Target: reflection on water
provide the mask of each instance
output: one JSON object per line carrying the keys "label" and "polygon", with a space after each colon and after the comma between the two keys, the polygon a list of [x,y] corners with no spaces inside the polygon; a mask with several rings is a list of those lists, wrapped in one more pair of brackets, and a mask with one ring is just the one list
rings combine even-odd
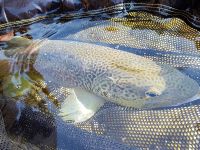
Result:
{"label": "reflection on water", "polygon": [[[43,41],[44,38],[55,40],[60,39],[67,39],[85,42],[91,42],[98,45],[102,45],[122,50],[141,55],[152,60],[156,61],[176,67],[183,73],[188,75],[200,84],[198,76],[199,72],[200,60],[199,55],[200,43],[198,39],[200,33],[186,24],[178,18],[170,19],[165,19],[141,12],[131,13],[123,18],[119,17],[114,17],[108,20],[104,20],[93,18],[76,19],[65,22],[63,20],[59,21],[40,22],[27,26],[19,28],[14,31],[16,37],[9,41],[4,43],[0,52],[0,92],[4,99],[11,99],[5,106],[4,116],[9,116],[5,121],[7,131],[20,141],[26,142],[27,141],[37,145],[42,148],[49,146],[53,148],[69,144],[63,142],[63,138],[68,135],[62,135],[62,127],[57,126],[67,126],[61,119],[56,117],[64,99],[67,94],[67,89],[63,90],[59,88],[60,83],[55,83],[54,79],[46,81],[43,73],[37,71],[33,66],[38,56],[37,53],[30,55],[31,50],[33,50],[31,46],[35,41],[28,40],[30,39]],[[75,124],[81,129],[98,134],[103,134],[108,128],[104,127],[100,120],[92,120],[82,124]],[[120,142],[124,140],[126,144],[134,146],[141,146],[141,143],[137,144],[129,142],[132,137],[129,139],[116,139]],[[103,107],[99,114],[101,116],[107,113]],[[117,105],[114,105],[114,112],[116,111]],[[16,110],[11,114],[9,110]],[[143,143],[145,148],[148,143]],[[112,110],[112,103],[109,106]],[[17,37],[18,35],[25,38]],[[157,123],[162,121],[156,120]],[[97,123],[96,127],[93,123]],[[24,137],[23,141],[20,137]],[[120,137],[122,135],[115,135]],[[72,126],[70,125],[68,129]]]}
{"label": "reflection on water", "polygon": [[[20,99],[24,99],[25,103],[30,105],[33,106],[38,107],[38,106],[44,109],[45,107],[45,103],[46,103],[43,99],[41,93],[43,93],[50,99],[54,101],[53,97],[49,95],[49,91],[48,90],[41,74],[34,69],[32,62],[34,62],[34,58],[36,58],[36,56],[31,57],[31,61],[26,61],[26,56],[27,58],[26,52],[23,56],[23,51],[27,50],[26,49],[31,43],[28,39],[20,38],[13,38],[11,41],[7,42],[7,46],[4,50],[4,54],[7,56],[7,60],[3,60],[0,62],[1,64],[1,79],[2,79],[1,83],[2,94],[7,97],[14,97]],[[55,103],[58,107],[58,105],[55,100]]]}

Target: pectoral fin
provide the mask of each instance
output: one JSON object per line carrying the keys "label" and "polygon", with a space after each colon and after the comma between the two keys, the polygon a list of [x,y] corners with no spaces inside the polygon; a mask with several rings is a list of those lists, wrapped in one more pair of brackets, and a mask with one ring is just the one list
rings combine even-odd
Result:
{"label": "pectoral fin", "polygon": [[77,123],[82,122],[87,120],[95,114],[105,102],[105,100],[83,89],[77,88],[73,89],[69,89],[69,95],[64,101],[61,105],[61,108],[59,114],[64,121],[71,121],[75,123]]}

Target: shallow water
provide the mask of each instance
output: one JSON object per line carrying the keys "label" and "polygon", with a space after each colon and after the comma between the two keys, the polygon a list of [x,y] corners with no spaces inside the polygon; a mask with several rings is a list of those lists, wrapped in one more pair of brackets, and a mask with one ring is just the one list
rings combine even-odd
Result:
{"label": "shallow water", "polygon": [[[176,68],[180,71],[196,81],[200,86],[200,80],[199,76],[200,72],[200,40],[199,42],[200,32],[189,26],[181,20],[176,18],[172,19],[170,18],[166,19],[158,17],[143,12],[131,13],[133,14],[122,13],[117,15],[107,16],[89,17],[74,19],[63,19],[66,17],[57,17],[44,20],[27,26],[23,26],[14,29],[15,37],[23,37],[32,40],[42,40],[47,38],[51,40],[70,40],[94,43],[98,45],[102,45],[136,54],[158,62],[170,65]],[[11,41],[1,43],[0,58],[0,92],[4,97],[8,98],[12,97],[13,100],[17,102],[18,107],[23,109],[24,104],[34,112],[43,112],[56,120],[55,122],[62,122],[57,124],[56,128],[51,129],[56,130],[57,138],[54,136],[53,140],[56,144],[51,147],[65,147],[69,142],[63,141],[66,135],[62,135],[62,128],[58,126],[65,124],[61,119],[62,118],[56,116],[59,109],[64,99],[62,92],[57,95],[51,94],[60,84],[50,80],[45,81],[44,76],[31,65],[32,62],[24,61],[26,56],[25,54],[23,59],[20,54],[24,52],[30,43],[23,39],[13,44]],[[176,107],[189,106],[199,104],[200,100],[196,100]],[[113,108],[119,105],[108,103],[102,109]],[[127,39],[131,38],[135,39],[135,41],[129,41],[134,45],[126,44]],[[28,141],[35,136],[28,135],[23,135]],[[34,59],[38,59],[36,54],[29,59],[34,63]],[[86,35],[95,27],[99,27],[95,29],[99,34],[92,30],[92,34]],[[127,30],[121,31],[121,27],[127,28]],[[10,132],[15,135],[18,130]],[[37,141],[32,140],[33,145]],[[101,30],[102,26],[106,30]],[[168,40],[163,40],[166,36]],[[108,37],[111,32],[112,36]],[[112,35],[116,33],[116,37]],[[85,30],[88,32],[83,32]]]}

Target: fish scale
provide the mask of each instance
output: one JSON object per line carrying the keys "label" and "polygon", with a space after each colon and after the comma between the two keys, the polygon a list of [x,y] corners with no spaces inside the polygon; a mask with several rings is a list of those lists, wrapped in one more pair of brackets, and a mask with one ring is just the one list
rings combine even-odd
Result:
{"label": "fish scale", "polygon": [[[47,40],[39,47],[39,53],[35,62],[34,66],[44,77],[49,78],[49,75],[55,82],[59,82],[63,86],[68,87],[68,81],[63,78],[73,77],[71,79],[82,88],[88,90],[90,92],[102,97],[109,101],[117,103],[124,106],[140,108],[167,107],[165,106],[177,105],[191,98],[199,92],[199,86],[196,81],[190,78],[171,66],[157,63],[141,56],[118,50],[102,46],[80,42],[70,41]],[[120,86],[121,86],[123,93],[111,93],[110,90]],[[52,75],[46,73],[46,69],[44,70],[42,66],[47,63],[50,68],[47,68]],[[134,91],[134,93],[126,93],[134,95],[134,98],[125,95],[124,91]],[[101,75],[95,76],[96,70],[101,68],[103,76]],[[155,93],[156,97],[147,96],[145,92],[150,92]],[[66,67],[69,63],[74,66],[70,69]],[[73,56],[74,60],[68,61],[69,56]],[[62,74],[57,74],[56,71],[62,69]],[[103,83],[111,88],[103,88]],[[113,67],[113,63],[122,65]],[[48,53],[48,56],[43,54]],[[109,97],[104,96],[109,94]],[[184,92],[186,94],[179,94]],[[92,67],[96,65],[96,68]],[[118,81],[115,79],[118,78]]]}

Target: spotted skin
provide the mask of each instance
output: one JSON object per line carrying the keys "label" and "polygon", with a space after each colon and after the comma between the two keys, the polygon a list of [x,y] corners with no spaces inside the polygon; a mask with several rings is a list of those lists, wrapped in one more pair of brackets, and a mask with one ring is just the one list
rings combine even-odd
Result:
{"label": "spotted skin", "polygon": [[54,81],[59,86],[72,88],[75,87],[80,87],[109,101],[125,106],[139,108],[153,108],[171,106],[181,104],[186,102],[189,100],[199,92],[199,86],[196,81],[190,78],[171,66],[154,62],[138,55],[98,45],[72,41],[53,41],[46,40],[39,48],[38,55],[33,67],[43,75],[45,80]]}

